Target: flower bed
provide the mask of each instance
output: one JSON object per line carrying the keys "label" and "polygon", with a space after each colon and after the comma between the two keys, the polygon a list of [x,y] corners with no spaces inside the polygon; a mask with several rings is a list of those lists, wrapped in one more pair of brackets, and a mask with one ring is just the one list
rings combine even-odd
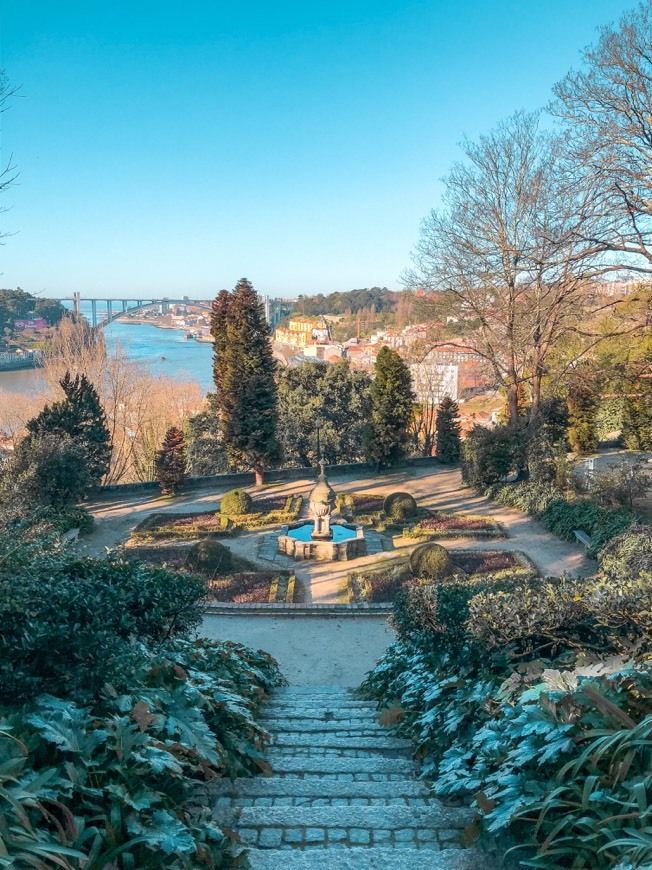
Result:
{"label": "flower bed", "polygon": [[403,529],[403,536],[410,538],[480,537],[490,537],[494,538],[507,537],[504,528],[494,520],[487,517],[462,514],[454,514],[432,510],[427,517],[419,521],[416,525],[408,526]]}
{"label": "flower bed", "polygon": [[[395,559],[384,559],[364,570],[353,571],[348,574],[340,589],[340,600],[346,603],[357,603],[363,601],[377,603],[391,603],[402,588],[415,579],[411,573],[407,556]],[[532,562],[522,553],[514,551],[487,551],[451,550],[450,554],[456,567],[471,580],[484,580],[491,582],[508,577],[514,580],[525,579],[536,576],[538,572]]]}
{"label": "flower bed", "polygon": [[[209,601],[240,603],[260,603],[277,602],[279,589],[279,577],[277,573],[261,571],[257,572],[239,572],[209,582]],[[284,584],[287,588],[287,577]]]}
{"label": "flower bed", "polygon": [[249,530],[269,525],[294,522],[298,516],[303,502],[303,496],[273,497],[258,500],[254,502],[255,511],[249,514],[231,517],[214,511],[195,513],[155,513],[146,518],[132,530],[131,540],[135,542],[146,542],[158,540],[196,540],[206,536],[230,537],[243,530]]}

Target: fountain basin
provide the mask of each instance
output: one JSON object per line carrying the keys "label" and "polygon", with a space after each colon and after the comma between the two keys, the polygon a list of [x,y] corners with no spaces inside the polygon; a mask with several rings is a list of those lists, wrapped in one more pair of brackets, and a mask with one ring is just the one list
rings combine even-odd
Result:
{"label": "fountain basin", "polygon": [[329,525],[333,537],[329,539],[319,539],[311,538],[315,523],[303,521],[294,524],[283,526],[278,539],[278,552],[299,560],[311,559],[326,560],[349,560],[366,554],[366,543],[362,527],[351,524],[334,522]]}

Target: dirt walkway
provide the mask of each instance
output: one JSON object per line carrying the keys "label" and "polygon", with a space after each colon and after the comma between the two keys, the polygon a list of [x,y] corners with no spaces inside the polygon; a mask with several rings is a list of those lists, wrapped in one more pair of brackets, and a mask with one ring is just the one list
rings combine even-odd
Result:
{"label": "dirt walkway", "polygon": [[207,615],[200,630],[201,635],[214,639],[229,639],[270,653],[279,663],[282,672],[292,685],[320,684],[325,685],[359,686],[367,672],[373,668],[387,646],[393,642],[394,634],[387,621],[378,617],[348,617],[344,618],[247,616],[231,616]]}
{"label": "dirt walkway", "polygon": [[[383,495],[398,490],[411,492],[423,507],[471,513],[492,517],[504,525],[508,533],[507,540],[448,539],[444,543],[449,548],[520,550],[530,557],[543,575],[558,575],[564,572],[587,576],[595,570],[595,563],[585,557],[583,548],[560,540],[545,530],[538,522],[518,512],[499,506],[463,487],[459,470],[422,468],[381,475],[332,475],[331,479],[337,491],[362,490]],[[226,489],[208,491],[197,491],[176,499],[150,496],[134,496],[98,502],[89,506],[97,521],[97,530],[79,543],[79,551],[89,555],[99,555],[127,539],[132,528],[153,512],[197,512],[216,509]],[[322,562],[296,563],[287,561],[295,568],[314,602],[336,601],[338,588],[352,564]],[[303,480],[251,490],[253,495],[274,494],[307,494],[315,480],[308,476]],[[251,532],[225,542],[237,553],[255,562],[261,532]],[[356,560],[356,566],[362,566],[379,558],[392,558],[392,552],[383,557],[375,556]],[[400,549],[402,539],[396,539]]]}

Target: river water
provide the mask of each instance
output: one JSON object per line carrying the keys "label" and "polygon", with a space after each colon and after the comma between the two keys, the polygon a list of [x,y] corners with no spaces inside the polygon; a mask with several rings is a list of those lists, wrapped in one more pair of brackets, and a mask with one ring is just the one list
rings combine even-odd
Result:
{"label": "river water", "polygon": [[[209,391],[212,387],[212,345],[186,339],[184,330],[164,329],[148,324],[140,324],[116,322],[105,328],[105,334],[109,351],[119,344],[122,350],[133,360],[147,364],[152,372],[184,380],[195,380],[204,390]],[[10,372],[0,372],[0,387],[13,392],[29,392],[38,390],[40,379],[38,369],[32,369]]]}

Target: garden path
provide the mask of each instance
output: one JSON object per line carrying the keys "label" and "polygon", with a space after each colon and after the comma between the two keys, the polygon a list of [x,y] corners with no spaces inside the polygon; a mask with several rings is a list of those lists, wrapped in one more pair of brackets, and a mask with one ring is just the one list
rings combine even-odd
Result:
{"label": "garden path", "polygon": [[[529,556],[543,575],[558,575],[564,571],[582,575],[591,574],[595,569],[595,563],[587,559],[581,546],[561,541],[546,531],[541,524],[526,515],[498,505],[464,487],[458,469],[424,467],[377,474],[370,471],[363,474],[329,475],[336,491],[363,491],[384,495],[397,490],[411,492],[422,507],[471,513],[491,517],[504,525],[510,536],[505,540],[447,539],[445,545],[452,548],[519,550]],[[79,542],[79,552],[90,555],[100,555],[127,539],[133,527],[154,512],[200,512],[218,508],[220,500],[226,489],[206,491],[196,491],[174,499],[148,494],[139,494],[100,500],[88,506],[97,520],[97,531]],[[338,588],[351,566],[347,563],[314,562],[300,563],[287,561],[297,572],[308,592],[308,600],[325,603],[337,600]],[[225,542],[237,553],[268,568],[270,563],[259,562],[257,552],[262,531],[245,534]],[[307,495],[314,482],[314,475],[304,479],[251,490],[252,494]],[[383,556],[373,556],[356,560],[355,565],[360,567]],[[397,538],[399,552],[403,542]],[[383,558],[392,558],[392,553],[386,553]]]}
{"label": "garden path", "polygon": [[313,685],[278,689],[263,710],[262,722],[272,737],[268,758],[272,768],[271,776],[217,781],[213,787],[215,802],[214,818],[221,826],[236,830],[247,852],[251,870],[365,870],[369,869],[416,870],[427,865],[434,870],[478,870],[487,863],[478,850],[460,848],[461,831],[473,820],[474,810],[446,806],[432,796],[428,784],[418,778],[418,764],[413,758],[413,744],[379,725],[375,702],[358,700],[347,688],[335,685]]}

